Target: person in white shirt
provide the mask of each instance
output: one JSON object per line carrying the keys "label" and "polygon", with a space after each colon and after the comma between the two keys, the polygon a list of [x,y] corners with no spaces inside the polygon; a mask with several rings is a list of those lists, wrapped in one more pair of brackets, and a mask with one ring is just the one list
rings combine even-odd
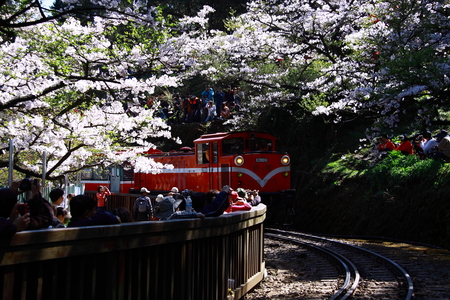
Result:
{"label": "person in white shirt", "polygon": [[205,122],[212,121],[214,118],[216,114],[216,107],[213,102],[214,101],[209,101],[207,107],[207,119],[206,117]]}
{"label": "person in white shirt", "polygon": [[423,139],[421,142],[421,146],[425,155],[427,156],[431,156],[436,152],[436,148],[438,144],[438,141],[434,138],[432,138],[431,134],[428,130],[427,132],[423,133]]}

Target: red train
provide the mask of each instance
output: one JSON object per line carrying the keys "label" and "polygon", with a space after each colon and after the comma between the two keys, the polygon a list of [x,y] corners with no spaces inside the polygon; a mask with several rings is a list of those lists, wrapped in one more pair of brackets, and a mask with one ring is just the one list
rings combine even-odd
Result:
{"label": "red train", "polygon": [[276,138],[270,134],[255,132],[233,132],[231,133],[217,133],[204,135],[194,141],[194,148],[183,147],[180,151],[164,152],[154,149],[149,150],[145,155],[161,163],[174,165],[174,169],[164,169],[158,174],[134,173],[130,170],[119,168],[111,169],[108,176],[103,176],[104,180],[94,180],[95,173],[86,169],[82,175],[86,190],[94,191],[100,183],[109,186],[112,192],[132,193],[139,192],[141,187],[145,187],[155,193],[164,193],[177,186],[180,191],[186,189],[202,192],[206,192],[212,189],[221,189],[224,185],[228,185],[235,189],[242,187],[246,189],[259,190],[261,195],[279,194],[291,189],[290,155],[283,153],[277,152]]}

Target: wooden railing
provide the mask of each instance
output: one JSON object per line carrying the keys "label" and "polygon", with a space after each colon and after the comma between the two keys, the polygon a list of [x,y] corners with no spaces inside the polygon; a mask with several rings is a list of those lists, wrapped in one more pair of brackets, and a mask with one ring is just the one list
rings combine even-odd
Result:
{"label": "wooden railing", "polygon": [[[135,200],[141,195],[139,194],[128,194],[116,193],[112,193],[112,195],[108,196],[107,199],[107,209],[111,211],[114,209],[121,207],[127,208],[131,213],[135,202]],[[97,192],[90,191],[86,191],[85,194],[94,198],[95,198],[95,193]],[[154,200],[155,196],[150,196],[151,199],[154,204]]]}
{"label": "wooden railing", "polygon": [[78,228],[50,229],[17,233],[9,240],[2,240],[0,247],[0,283],[2,299],[72,299],[76,300],[87,299],[157,299],[166,300],[170,299],[213,300],[227,299],[229,282],[234,280],[234,299],[241,298],[262,279],[265,267],[263,259],[263,224],[267,207],[261,204],[250,211],[233,213],[214,218],[140,222],[106,226],[97,226]]}

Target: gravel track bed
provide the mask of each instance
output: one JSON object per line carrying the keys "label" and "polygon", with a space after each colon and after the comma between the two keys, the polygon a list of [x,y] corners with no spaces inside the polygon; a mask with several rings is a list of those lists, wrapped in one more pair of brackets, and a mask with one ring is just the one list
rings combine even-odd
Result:
{"label": "gravel track bed", "polygon": [[[281,241],[265,238],[265,247],[264,251],[267,275],[264,280],[245,296],[245,300],[286,299],[326,299],[325,295],[329,292],[330,296],[337,280],[330,278],[330,271],[326,263],[320,264],[320,258],[311,252]],[[450,251],[435,249],[424,246],[416,246],[402,243],[356,240],[340,240],[366,248],[383,255],[388,254],[391,259],[402,265],[410,274],[414,284],[414,293],[412,299],[441,300],[450,300]],[[370,295],[366,297],[359,295],[358,299],[374,299]]]}

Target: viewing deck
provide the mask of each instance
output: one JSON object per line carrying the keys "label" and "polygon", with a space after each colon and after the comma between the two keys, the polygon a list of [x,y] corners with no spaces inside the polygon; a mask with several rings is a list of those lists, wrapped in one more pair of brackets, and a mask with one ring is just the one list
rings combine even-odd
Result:
{"label": "viewing deck", "polygon": [[[10,240],[1,240],[1,261],[0,266],[2,299],[72,299],[77,300],[84,299],[128,299],[132,300],[145,299],[178,300],[183,299],[202,300],[240,299],[249,290],[262,280],[265,268],[263,257],[263,223],[266,212],[266,206],[261,204],[247,212],[237,212],[203,220],[195,219],[126,223],[118,225],[27,231],[18,233]],[[234,281],[233,294],[228,291],[229,283]]]}

